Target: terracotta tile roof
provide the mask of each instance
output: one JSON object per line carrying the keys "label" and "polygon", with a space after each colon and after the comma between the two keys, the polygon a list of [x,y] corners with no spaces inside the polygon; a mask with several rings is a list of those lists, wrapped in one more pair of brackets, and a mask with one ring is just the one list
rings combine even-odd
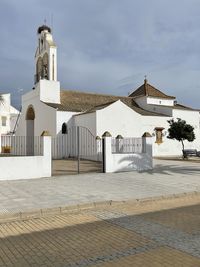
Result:
{"label": "terracotta tile roof", "polygon": [[83,92],[77,91],[71,91],[73,90],[66,91],[62,90],[61,93],[61,104],[48,103],[44,103],[60,111],[82,112],[93,112],[100,108],[101,105],[103,109],[104,107],[109,105],[118,100],[120,100],[125,104],[141,115],[152,116],[159,116],[163,115],[164,116],[163,114],[158,114],[154,112],[147,111],[139,107],[133,99],[132,97],[115,96],[111,95],[100,94]]}
{"label": "terracotta tile roof", "polygon": [[165,94],[151,85],[149,84],[148,83],[146,79],[144,80],[144,84],[142,85],[132,93],[128,96],[130,97],[137,98],[135,97],[147,96],[163,98],[168,99],[175,99],[175,97],[173,96],[169,96]]}

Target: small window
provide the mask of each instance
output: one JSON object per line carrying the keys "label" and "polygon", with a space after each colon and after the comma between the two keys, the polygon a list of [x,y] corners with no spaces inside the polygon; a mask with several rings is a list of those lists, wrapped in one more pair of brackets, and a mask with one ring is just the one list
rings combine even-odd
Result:
{"label": "small window", "polygon": [[65,123],[63,123],[62,126],[62,134],[67,134],[68,132],[67,128],[67,124]]}
{"label": "small window", "polygon": [[6,116],[2,116],[2,126],[6,126],[7,124],[7,117]]}

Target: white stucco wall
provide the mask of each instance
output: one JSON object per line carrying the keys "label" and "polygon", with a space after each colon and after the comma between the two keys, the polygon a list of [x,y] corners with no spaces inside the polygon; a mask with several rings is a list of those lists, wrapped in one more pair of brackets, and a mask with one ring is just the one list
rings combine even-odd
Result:
{"label": "white stucco wall", "polygon": [[37,91],[41,101],[49,103],[60,103],[60,82],[56,81],[51,81],[43,79],[42,79],[36,84],[35,89]]}
{"label": "white stucco wall", "polygon": [[46,177],[50,177],[52,169],[51,166],[52,159],[51,158],[51,137],[47,136],[45,136],[43,142],[43,156],[35,156],[17,157],[19,156],[11,157],[0,157],[0,180],[9,180],[28,179]]}
{"label": "white stucco wall", "polygon": [[141,171],[148,170],[153,168],[152,153],[152,141],[151,137],[145,138],[143,139],[143,143],[145,147],[142,149],[146,152],[140,153],[112,153],[111,144],[111,137],[104,137],[104,149],[105,147],[104,154],[104,171],[107,173],[119,172],[128,171]]}
{"label": "white stucco wall", "polygon": [[[133,110],[121,102],[119,100],[113,104],[101,110],[97,111],[96,119],[97,131],[97,135],[101,136],[105,131],[109,131],[114,138],[120,133],[123,137],[141,137],[144,132],[148,132],[152,135],[153,134],[152,140],[153,144],[153,156],[174,156],[181,155],[182,151],[182,147],[180,143],[174,140],[167,139],[167,131],[169,127],[168,120],[173,118],[170,116],[144,116],[137,113]],[[192,124],[196,128],[195,130],[196,140],[193,142],[185,142],[185,148],[195,148],[200,150],[200,143],[199,128],[196,126],[199,125],[199,117],[198,112],[185,111],[179,110],[174,110],[174,116],[175,118],[179,117],[186,120],[188,124]],[[164,127],[163,134],[163,143],[159,144],[156,143],[155,127]]]}
{"label": "white stucco wall", "polygon": [[61,134],[62,128],[62,124],[65,123],[66,123],[68,128],[72,128],[70,127],[74,126],[74,122],[73,117],[74,114],[78,114],[76,113],[78,112],[58,111],[56,113],[56,121],[57,119],[56,128],[57,126],[56,132],[57,134]]}
{"label": "white stucco wall", "polygon": [[36,136],[40,136],[43,131],[45,130],[49,131],[50,135],[55,136],[57,132],[56,121],[56,109],[52,108],[40,101],[39,95],[39,91],[37,90],[33,90],[22,96],[22,110],[21,115],[19,120],[19,124],[16,133],[16,135],[21,136],[26,136],[27,134],[26,123],[27,125],[26,116],[27,110],[30,104],[31,105],[32,105],[34,109],[35,113],[34,128],[34,135]]}
{"label": "white stucco wall", "polygon": [[147,99],[147,104],[159,105],[166,106],[173,106],[174,104],[174,100],[172,99],[167,99],[158,97],[156,98],[157,97],[152,97],[148,96]]}
{"label": "white stucco wall", "polygon": [[172,116],[172,110],[174,102],[174,100],[170,100],[166,99],[156,98],[149,97],[143,96],[145,97],[140,97],[133,100],[139,105],[139,106],[146,110],[153,112],[164,114],[168,116]]}
{"label": "white stucco wall", "polygon": [[101,110],[97,110],[97,135],[101,136],[105,131],[109,131],[114,138],[120,133],[123,137],[140,137],[145,133],[143,132],[148,132],[152,134],[154,131],[155,127],[162,127],[167,128],[167,121],[172,117],[162,116],[145,116],[140,114],[136,112],[120,101],[118,101]]}
{"label": "white stucco wall", "polygon": [[96,112],[91,113],[81,114],[77,116],[73,116],[74,121],[74,125],[77,126],[81,126],[86,128],[89,129],[89,130],[92,134],[93,135],[96,137],[97,133],[96,122]]}
{"label": "white stucco wall", "polygon": [[105,131],[109,131],[113,137],[115,137],[120,134],[125,137],[141,137],[141,131],[140,127],[138,127],[140,124],[140,118],[141,116],[119,100],[120,101],[118,101],[103,109],[99,110],[96,111],[96,116],[97,134],[98,136],[102,136]]}

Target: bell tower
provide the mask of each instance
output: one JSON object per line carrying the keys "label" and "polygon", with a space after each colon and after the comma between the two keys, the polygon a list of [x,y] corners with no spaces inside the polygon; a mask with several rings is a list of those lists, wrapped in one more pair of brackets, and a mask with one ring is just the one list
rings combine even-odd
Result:
{"label": "bell tower", "polygon": [[51,28],[45,25],[43,25],[38,28],[37,32],[38,36],[38,44],[35,55],[35,61],[36,69],[35,80],[35,84],[39,82],[41,79],[45,79],[51,81],[57,81],[57,49],[56,45],[53,40],[53,37],[51,33]]}
{"label": "bell tower", "polygon": [[60,84],[57,80],[57,49],[56,45],[53,40],[53,37],[51,32],[51,28],[46,25],[43,25],[38,28],[37,32],[38,42],[36,51],[35,56],[35,70],[34,83],[35,85],[33,89],[39,91],[40,101],[48,103],[60,103]]}

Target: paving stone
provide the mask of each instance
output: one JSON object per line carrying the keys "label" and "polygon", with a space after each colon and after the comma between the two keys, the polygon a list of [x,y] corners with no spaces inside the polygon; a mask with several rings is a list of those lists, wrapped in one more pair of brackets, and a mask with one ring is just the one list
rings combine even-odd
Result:
{"label": "paving stone", "polygon": [[93,173],[77,175],[58,176],[50,178],[12,181],[0,181],[0,199],[2,198],[0,205],[0,213],[12,213],[22,211],[26,211],[65,206],[102,201],[121,201],[133,199],[139,199],[152,197],[165,196],[171,194],[178,194],[186,192],[200,191],[200,168],[198,163],[183,162],[154,160],[155,167],[153,171],[143,172],[117,173],[111,174]]}
{"label": "paving stone", "polygon": [[[73,214],[52,215],[48,217],[15,222],[0,223],[0,266],[20,267],[25,266],[76,267],[92,266],[105,267],[115,266],[154,267],[169,267],[173,266],[188,267],[196,267],[200,266],[200,257],[199,253],[200,249],[199,236],[197,232],[185,232],[176,225],[166,225],[172,214],[172,210],[152,211],[148,213],[148,203],[146,213],[138,215],[132,214],[125,214],[124,210],[130,210],[131,203],[125,203],[126,209],[120,209],[113,211],[110,207],[93,211],[89,210],[83,211]],[[195,206],[178,208],[180,214],[189,213],[196,218],[197,223],[200,221],[198,211],[199,207]],[[164,222],[155,222],[161,212],[165,219]],[[184,216],[183,224],[187,224],[187,216]]]}

